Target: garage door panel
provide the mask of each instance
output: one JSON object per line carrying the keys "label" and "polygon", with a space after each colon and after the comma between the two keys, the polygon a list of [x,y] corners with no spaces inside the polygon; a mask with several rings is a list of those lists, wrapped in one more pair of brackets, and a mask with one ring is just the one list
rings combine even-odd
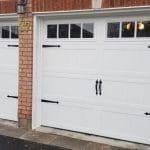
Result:
{"label": "garage door panel", "polygon": [[113,50],[126,51],[132,51],[134,52],[139,51],[143,52],[144,51],[149,51],[149,47],[148,40],[144,39],[146,40],[138,39],[139,40],[135,39],[129,39],[131,40],[124,38],[126,39],[112,40],[109,41],[109,40],[104,41],[104,50],[115,51]]}
{"label": "garage door panel", "polygon": [[139,142],[150,142],[148,139],[150,139],[150,135],[149,134],[145,134],[149,129],[148,123],[149,125],[150,123],[150,119],[149,119],[146,117],[144,117],[136,115],[130,115],[118,113],[108,112],[104,112],[102,118],[101,127],[102,131],[106,134],[106,133],[111,137],[119,138],[127,140],[126,139],[130,140],[131,138],[132,140],[135,139]]}
{"label": "garage door panel", "polygon": [[61,71],[68,69],[71,71],[73,70],[75,72],[79,72],[78,69],[86,70],[91,71],[89,70],[94,70],[96,61],[96,51],[94,51],[90,50],[85,52],[84,50],[82,51],[83,50],[78,51],[74,50],[64,51],[62,50],[58,51],[54,49],[55,50],[44,50],[43,57],[44,57],[43,62],[45,64],[49,64],[42,67],[44,67],[43,69],[48,71],[49,70],[63,70]]}
{"label": "garage door panel", "polygon": [[44,76],[43,83],[43,87],[42,92],[44,97],[48,95],[54,95],[60,97],[65,97],[80,98],[84,98],[84,99],[88,98],[92,98],[96,97],[95,84],[96,80],[83,78],[74,78],[67,76],[68,77],[64,76],[64,77],[59,76],[53,77],[55,76]]}
{"label": "garage door panel", "polygon": [[[62,39],[64,40],[60,39],[52,39],[48,40],[45,40],[43,45],[59,46],[61,47],[58,47],[44,48],[44,50],[52,50],[54,49],[58,51],[60,50],[69,51],[75,50],[78,51],[82,50],[80,51],[89,50],[95,50],[97,46],[98,45],[95,45],[96,40],[94,39],[89,39],[91,40],[87,39]],[[85,45],[88,45],[86,48]]]}
{"label": "garage door panel", "polygon": [[16,121],[19,119],[17,117],[18,99],[10,98],[7,97],[8,95],[13,96],[18,96],[18,75],[16,71],[17,70],[10,70],[6,69],[4,70],[3,68],[3,72],[1,69],[0,74],[1,78],[0,79],[0,85],[2,85],[2,88],[0,90],[0,118],[5,119]]}
{"label": "garage door panel", "polygon": [[149,65],[150,67],[150,62],[149,60],[150,56],[150,52],[148,51],[135,51],[137,52],[126,50],[116,50],[110,51],[106,50],[105,52],[104,50],[104,65],[105,71],[111,70],[113,72],[117,71],[132,72],[138,72],[138,73],[142,72],[146,74],[146,73],[150,73],[150,71],[148,69]]}
{"label": "garage door panel", "polygon": [[[69,106],[62,106],[60,102],[60,105],[42,104],[43,115],[42,117],[42,123],[47,126],[55,127],[59,128],[68,129],[76,131],[87,132],[92,132],[94,128],[95,132],[96,134],[96,132],[99,128],[101,126],[100,123],[100,115],[101,115],[99,111],[94,110],[89,113],[89,110],[85,108],[81,107]],[[44,115],[45,114],[50,114],[48,115]],[[49,110],[51,111],[46,111]]]}
{"label": "garage door panel", "polygon": [[2,72],[0,70],[0,76],[1,76],[0,80],[0,84],[3,85],[3,88],[0,89],[0,91],[6,90],[5,91],[7,90],[14,91],[16,91],[14,92],[18,91],[17,86],[17,82],[18,76],[16,72],[12,73],[12,71]]}
{"label": "garage door panel", "polygon": [[[0,114],[0,118],[11,120],[16,121],[18,120],[17,115],[18,101],[17,99],[13,99],[12,97],[12,99],[7,97],[8,93],[6,92],[0,92],[0,102],[1,100],[0,107],[0,111],[1,109]],[[12,94],[16,95],[14,94],[18,94],[14,92],[15,93],[11,92],[13,93],[10,93],[10,95]]]}
{"label": "garage door panel", "polygon": [[[91,111],[89,114],[88,108],[84,107],[76,107],[75,105],[71,106],[67,106],[59,104],[59,106],[54,104],[44,104],[43,102],[42,107],[43,112],[42,117],[42,123],[46,126],[47,126],[66,129],[70,130],[83,132],[88,133],[94,133],[92,134],[107,136],[115,138],[128,139],[135,139],[140,141],[138,142],[147,142],[150,137],[150,136],[143,133],[143,127],[145,127],[144,130],[147,131],[149,127],[146,125],[150,123],[150,120],[146,118],[148,117],[143,117],[136,115],[128,115],[124,113],[117,113],[110,111],[103,111],[103,109],[95,109],[91,107]],[[51,110],[49,111],[46,110]]]}
{"label": "garage door panel", "polygon": [[130,105],[137,105],[146,106],[150,105],[149,96],[150,84],[146,83],[129,82],[125,80],[124,81],[114,80],[103,80],[103,95],[104,99],[108,100],[112,100],[110,101],[118,104],[121,103],[122,103]]}
{"label": "garage door panel", "polygon": [[[0,48],[4,48],[8,49],[11,48],[11,49],[15,48],[16,49],[17,45],[18,47],[18,41],[20,40],[16,39],[15,40],[13,39],[5,39],[7,40],[1,39],[0,42],[1,40],[0,47]],[[12,46],[12,47],[9,45],[15,45],[16,47],[14,47]],[[0,51],[2,50],[4,49],[0,49]]]}
{"label": "garage door panel", "polygon": [[[2,52],[0,54],[0,67],[3,66],[5,66],[5,69],[8,65],[8,67],[11,66],[9,67],[13,66],[11,67],[16,67],[17,63],[18,65],[18,59],[17,50],[11,52],[9,51],[8,53]],[[16,69],[18,68],[14,68]]]}

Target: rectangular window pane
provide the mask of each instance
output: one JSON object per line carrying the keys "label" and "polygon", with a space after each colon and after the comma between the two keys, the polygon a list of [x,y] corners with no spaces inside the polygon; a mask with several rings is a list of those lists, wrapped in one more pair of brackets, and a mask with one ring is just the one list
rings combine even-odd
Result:
{"label": "rectangular window pane", "polygon": [[140,21],[138,22],[137,23],[137,37],[150,37],[150,21]]}
{"label": "rectangular window pane", "polygon": [[135,25],[135,23],[133,22],[123,22],[122,25],[122,37],[128,38],[129,37],[134,37]]}
{"label": "rectangular window pane", "polygon": [[57,25],[56,24],[54,25],[48,25],[47,28],[47,38],[57,38]]}
{"label": "rectangular window pane", "polygon": [[59,27],[59,38],[68,38],[69,32],[69,25],[67,24],[60,24]]}
{"label": "rectangular window pane", "polygon": [[71,30],[70,35],[71,33],[70,37],[73,38],[80,38],[81,36],[81,24],[71,24],[71,28],[70,26]]}
{"label": "rectangular window pane", "polygon": [[18,26],[11,26],[11,38],[14,39],[18,38]]}
{"label": "rectangular window pane", "polygon": [[83,26],[83,38],[93,38],[94,34],[94,27],[93,23],[84,23]]}
{"label": "rectangular window pane", "polygon": [[119,36],[120,27],[120,23],[118,22],[114,23],[108,23],[107,26],[107,37],[110,38],[118,38]]}
{"label": "rectangular window pane", "polygon": [[4,38],[9,38],[10,36],[9,26],[2,26],[2,28],[1,35],[2,33],[1,37]]}

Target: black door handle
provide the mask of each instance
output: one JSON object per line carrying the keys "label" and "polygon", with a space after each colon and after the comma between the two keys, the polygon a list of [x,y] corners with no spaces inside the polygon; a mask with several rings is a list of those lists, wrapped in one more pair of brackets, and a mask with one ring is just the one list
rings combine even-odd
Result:
{"label": "black door handle", "polygon": [[150,46],[147,47],[150,48]]}
{"label": "black door handle", "polygon": [[143,113],[147,116],[149,116],[150,114],[150,113],[147,112]]}
{"label": "black door handle", "polygon": [[12,96],[8,95],[7,97],[10,98],[18,99],[18,96]]}
{"label": "black door handle", "polygon": [[8,47],[20,47],[17,45],[8,45]]}
{"label": "black door handle", "polygon": [[99,83],[99,95],[102,95],[102,80],[100,80]]}
{"label": "black door handle", "polygon": [[47,48],[54,47],[58,47],[58,48],[62,46],[58,45],[42,45],[43,48]]}
{"label": "black door handle", "polygon": [[96,95],[98,95],[98,82],[99,84],[98,80],[96,80],[95,85]]}
{"label": "black door handle", "polygon": [[42,99],[41,102],[50,103],[59,104],[59,102],[57,101],[48,100]]}

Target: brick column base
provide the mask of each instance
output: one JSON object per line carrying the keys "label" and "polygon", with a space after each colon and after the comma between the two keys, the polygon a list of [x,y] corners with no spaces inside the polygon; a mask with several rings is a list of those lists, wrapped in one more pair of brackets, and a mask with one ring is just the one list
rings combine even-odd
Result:
{"label": "brick column base", "polygon": [[32,128],[32,120],[30,119],[19,119],[18,122],[18,127],[20,128],[27,129],[27,130]]}

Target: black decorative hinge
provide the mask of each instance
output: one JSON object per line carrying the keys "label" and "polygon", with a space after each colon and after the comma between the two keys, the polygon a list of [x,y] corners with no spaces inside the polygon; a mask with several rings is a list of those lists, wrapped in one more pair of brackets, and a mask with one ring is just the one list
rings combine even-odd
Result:
{"label": "black decorative hinge", "polygon": [[62,46],[59,45],[42,45],[43,48],[47,48],[58,47],[58,48]]}
{"label": "black decorative hinge", "polygon": [[149,116],[150,114],[150,113],[147,112],[143,113],[147,116]]}
{"label": "black decorative hinge", "polygon": [[10,98],[18,99],[18,96],[12,96],[8,95],[7,97]]}
{"label": "black decorative hinge", "polygon": [[41,102],[49,103],[58,104],[60,103],[57,101],[48,100],[42,99]]}
{"label": "black decorative hinge", "polygon": [[19,47],[19,45],[8,45],[8,47]]}

